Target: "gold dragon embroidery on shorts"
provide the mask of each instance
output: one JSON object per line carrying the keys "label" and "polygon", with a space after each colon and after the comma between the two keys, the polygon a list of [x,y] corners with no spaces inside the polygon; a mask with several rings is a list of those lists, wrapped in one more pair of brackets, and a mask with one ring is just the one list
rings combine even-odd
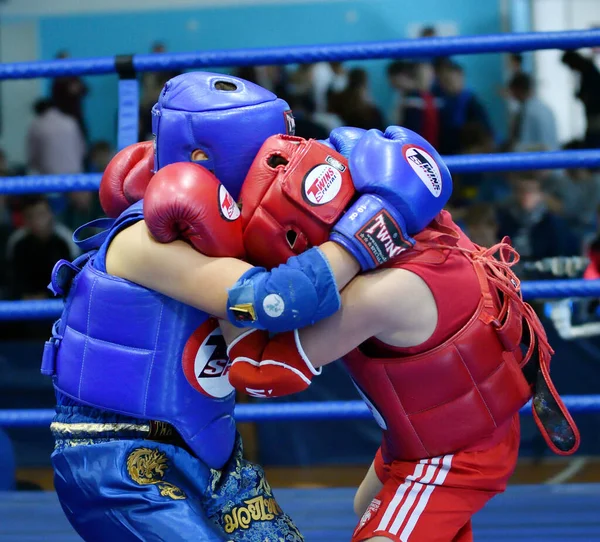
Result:
{"label": "gold dragon embroidery on shorts", "polygon": [[129,475],[133,481],[140,485],[156,485],[159,491],[161,496],[168,497],[174,500],[181,500],[187,498],[185,493],[178,487],[168,482],[163,481],[164,476],[169,467],[168,460],[165,453],[151,448],[137,448],[128,455],[127,462],[127,470]]}

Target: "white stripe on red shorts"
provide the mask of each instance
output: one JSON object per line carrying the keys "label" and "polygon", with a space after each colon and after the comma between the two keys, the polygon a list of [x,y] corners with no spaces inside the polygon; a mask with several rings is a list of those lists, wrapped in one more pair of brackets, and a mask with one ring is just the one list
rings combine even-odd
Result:
{"label": "white stripe on red shorts", "polygon": [[406,477],[404,483],[399,486],[394,496],[387,507],[376,531],[382,531],[397,535],[401,528],[404,527],[400,535],[400,541],[407,542],[425,508],[430,497],[436,486],[441,486],[449,473],[453,455],[447,455],[419,461],[412,474]]}

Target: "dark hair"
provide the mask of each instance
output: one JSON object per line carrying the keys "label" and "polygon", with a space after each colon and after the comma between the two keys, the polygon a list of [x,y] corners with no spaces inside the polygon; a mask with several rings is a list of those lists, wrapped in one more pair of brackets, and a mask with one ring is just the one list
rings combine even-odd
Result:
{"label": "dark hair", "polygon": [[482,122],[472,121],[466,123],[461,129],[459,133],[459,140],[462,148],[469,148],[473,146],[493,142],[493,137],[490,131]]}
{"label": "dark hair", "polygon": [[453,64],[451,58],[447,57],[436,57],[433,61],[433,66],[436,71],[438,71],[447,67]]}
{"label": "dark hair", "polygon": [[584,141],[575,139],[570,141],[569,141],[562,146],[563,150],[583,150],[587,149],[587,147]]}
{"label": "dark hair", "polygon": [[403,74],[407,76],[412,78],[416,77],[417,73],[417,64],[413,62],[399,60],[393,62],[388,65],[387,72],[388,76],[392,77],[394,76]]}
{"label": "dark hair", "polygon": [[53,107],[53,103],[51,99],[45,98],[37,100],[35,103],[34,101],[33,109],[36,115],[40,115],[44,113],[48,110]]}
{"label": "dark hair", "polygon": [[590,60],[576,51],[571,50],[569,51],[565,51],[562,56],[561,62],[569,67],[574,70],[580,71],[585,65],[590,63]]}
{"label": "dark hair", "polygon": [[112,148],[109,142],[104,140],[100,140],[95,142],[91,145],[90,152],[90,154],[96,152],[111,152]]}
{"label": "dark hair", "polygon": [[27,195],[20,198],[19,206],[22,212],[26,212],[29,209],[41,203],[48,204],[47,198],[43,195],[37,194]]}
{"label": "dark hair", "polygon": [[437,35],[437,34],[436,30],[434,26],[429,25],[424,27],[423,27],[419,33],[420,37],[433,37]]}
{"label": "dark hair", "polygon": [[515,62],[519,64],[519,66],[522,66],[523,62],[523,55],[519,53],[510,53],[510,59]]}
{"label": "dark hair", "polygon": [[368,80],[368,76],[366,70],[359,68],[355,68],[350,70],[348,74],[348,89],[355,89],[363,86],[367,84]]}
{"label": "dark hair", "polygon": [[448,59],[446,59],[446,61],[439,65],[438,69],[443,70],[447,70],[456,73],[464,74],[464,70],[461,65]]}
{"label": "dark hair", "polygon": [[531,92],[533,85],[532,80],[530,76],[524,73],[515,74],[509,83],[509,88],[514,91],[519,91],[527,93]]}
{"label": "dark hair", "polygon": [[290,95],[288,100],[288,104],[293,111],[298,110],[305,110],[308,114],[312,114],[316,112],[316,104],[314,99],[312,95],[308,93],[304,94],[305,93],[297,95]]}

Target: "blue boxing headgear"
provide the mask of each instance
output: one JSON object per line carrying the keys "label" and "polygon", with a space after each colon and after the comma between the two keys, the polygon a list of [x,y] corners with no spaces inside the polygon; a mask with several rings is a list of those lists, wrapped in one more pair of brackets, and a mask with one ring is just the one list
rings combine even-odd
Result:
{"label": "blue boxing headgear", "polygon": [[246,175],[259,149],[267,138],[276,134],[294,134],[294,121],[289,105],[269,91],[255,84],[233,76],[202,72],[192,72],[175,77],[167,82],[152,112],[152,122],[155,139],[155,170],[172,163],[191,161],[203,166],[212,171],[233,197],[237,198]]}

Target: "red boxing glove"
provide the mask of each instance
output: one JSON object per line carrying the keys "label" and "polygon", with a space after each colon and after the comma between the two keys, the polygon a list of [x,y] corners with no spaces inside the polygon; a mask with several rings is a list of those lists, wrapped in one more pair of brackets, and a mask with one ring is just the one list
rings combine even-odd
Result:
{"label": "red boxing glove", "polygon": [[303,391],[310,385],[312,377],[321,373],[321,369],[315,369],[306,356],[301,346],[297,331],[276,334],[271,340],[267,331],[259,330],[249,330],[238,337],[232,342],[227,351],[231,363],[228,375],[231,385],[238,390],[254,397],[279,397]]}
{"label": "red boxing glove", "polygon": [[259,151],[247,175],[241,190],[242,214],[244,241],[248,258],[252,263],[271,268],[283,263],[290,257],[301,253],[328,240],[330,230],[344,212],[355,192],[345,157],[320,142],[284,135],[276,135],[267,139]]}
{"label": "red boxing glove", "polygon": [[146,189],[153,175],[154,159],[153,142],[147,141],[128,146],[115,155],[107,167],[102,177],[99,193],[100,201],[104,212],[110,217],[117,217],[130,206],[143,198]]}
{"label": "red boxing glove", "polygon": [[187,240],[200,252],[208,256],[244,258],[245,254],[243,246],[240,213],[236,203],[224,187],[211,172],[199,165],[187,162],[169,164],[158,171],[151,180],[144,197],[144,218],[149,231],[156,240],[162,243],[168,243],[178,239]]}

